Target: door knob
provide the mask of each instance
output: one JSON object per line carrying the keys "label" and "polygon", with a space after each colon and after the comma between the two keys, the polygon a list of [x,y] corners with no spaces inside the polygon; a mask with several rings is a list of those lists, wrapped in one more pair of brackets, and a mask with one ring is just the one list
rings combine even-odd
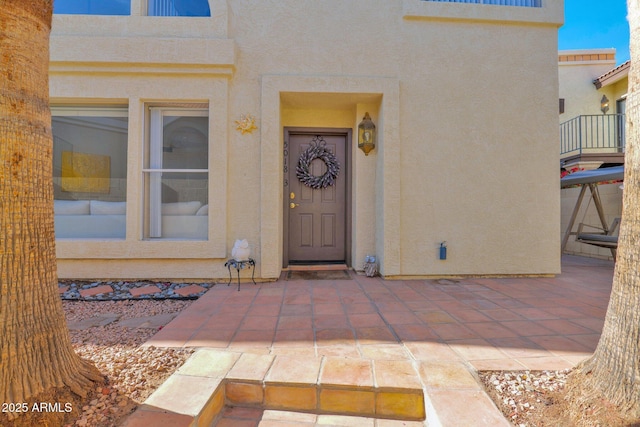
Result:
{"label": "door knob", "polygon": [[299,204],[291,202],[290,204],[290,208],[293,209],[298,206],[299,206]]}

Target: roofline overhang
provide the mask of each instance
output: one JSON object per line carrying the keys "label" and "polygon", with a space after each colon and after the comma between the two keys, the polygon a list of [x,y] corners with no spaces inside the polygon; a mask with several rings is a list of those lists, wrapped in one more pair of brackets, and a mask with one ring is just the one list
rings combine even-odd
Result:
{"label": "roofline overhang", "polygon": [[622,64],[599,77],[593,81],[593,83],[597,89],[613,84],[619,81],[628,76],[629,71],[630,67],[630,59]]}

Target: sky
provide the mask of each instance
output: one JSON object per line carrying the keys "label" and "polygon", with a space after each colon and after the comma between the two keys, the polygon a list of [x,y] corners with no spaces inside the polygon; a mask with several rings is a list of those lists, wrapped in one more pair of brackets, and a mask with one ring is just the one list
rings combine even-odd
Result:
{"label": "sky", "polygon": [[616,63],[620,64],[629,59],[629,26],[626,18],[627,12],[626,0],[565,0],[565,24],[559,29],[559,50],[603,48],[616,48]]}

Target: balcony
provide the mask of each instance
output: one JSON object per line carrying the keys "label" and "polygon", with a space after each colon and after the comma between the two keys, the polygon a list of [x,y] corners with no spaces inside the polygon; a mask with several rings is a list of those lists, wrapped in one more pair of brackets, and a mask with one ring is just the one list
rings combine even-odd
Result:
{"label": "balcony", "polygon": [[596,168],[605,163],[610,164],[623,164],[625,147],[625,114],[609,114],[607,115],[581,115],[560,124],[560,155],[561,167],[582,163],[589,163]]}

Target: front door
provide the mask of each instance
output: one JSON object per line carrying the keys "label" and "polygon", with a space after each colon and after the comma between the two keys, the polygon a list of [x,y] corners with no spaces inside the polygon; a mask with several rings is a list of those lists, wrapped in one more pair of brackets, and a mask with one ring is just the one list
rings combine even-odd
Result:
{"label": "front door", "polygon": [[285,147],[286,170],[284,195],[285,199],[285,235],[286,239],[285,264],[325,263],[346,262],[346,151],[348,134],[325,132],[309,133],[302,130],[299,134],[290,130]]}

